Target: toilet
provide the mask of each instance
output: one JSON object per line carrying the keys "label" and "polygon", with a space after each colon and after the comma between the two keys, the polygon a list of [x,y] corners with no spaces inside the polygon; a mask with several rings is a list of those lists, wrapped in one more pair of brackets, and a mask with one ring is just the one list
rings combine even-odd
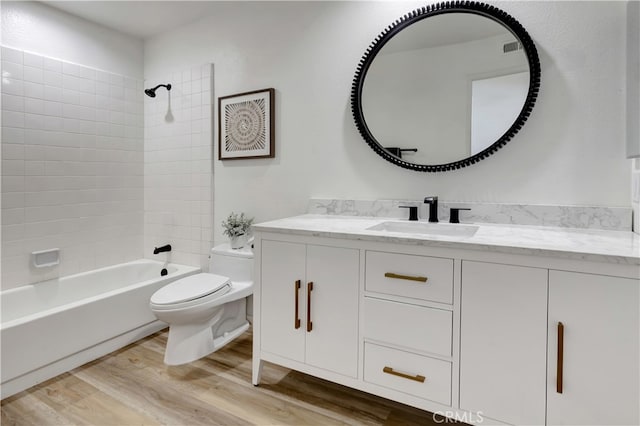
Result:
{"label": "toilet", "polygon": [[247,300],[253,291],[252,273],[253,269],[253,253],[250,247],[239,249],[231,249],[228,243],[212,248],[209,263],[210,273],[199,273],[173,282],[161,288],[152,295],[150,301],[150,308],[158,319],[169,324],[169,334],[165,353],[164,362],[169,365],[179,365],[189,363],[215,352],[240,335],[250,327],[247,318]]}

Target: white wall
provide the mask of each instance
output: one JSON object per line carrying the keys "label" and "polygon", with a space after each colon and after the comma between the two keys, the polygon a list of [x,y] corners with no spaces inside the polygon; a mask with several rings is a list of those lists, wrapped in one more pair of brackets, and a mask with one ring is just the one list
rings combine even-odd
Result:
{"label": "white wall", "polygon": [[[626,91],[627,99],[627,155],[637,157],[640,155],[640,28],[640,2],[633,0],[628,0],[627,5],[627,85]],[[640,159],[636,158],[632,163],[632,176],[631,183],[632,191],[631,200],[634,213],[634,219],[633,228],[636,233],[640,233]]]}
{"label": "white wall", "polygon": [[627,103],[627,156],[635,158],[640,157],[640,1],[636,0],[628,0],[627,5],[627,66],[626,73],[627,85],[626,89]]}
{"label": "white wall", "polygon": [[378,157],[360,138],[353,123],[349,103],[350,88],[357,63],[374,37],[397,17],[424,3],[378,2],[288,2],[276,3],[224,2],[216,14],[145,42],[145,74],[150,75],[180,64],[215,63],[215,97],[270,87],[276,87],[276,159],[215,162],[214,240],[223,241],[219,221],[233,210],[255,215],[258,221],[302,213],[309,197],[366,198],[415,198],[436,194],[445,200],[629,206],[630,172],[624,151],[625,2],[502,2],[495,4],[518,19],[536,42],[542,63],[542,86],[534,112],[518,136],[494,156],[478,164],[458,171],[436,174],[424,174],[398,168]]}
{"label": "white wall", "polygon": [[143,75],[143,41],[138,39],[101,26],[38,2],[30,1],[2,1],[0,5],[2,18],[0,44],[10,47],[59,59],[119,74],[141,79]]}

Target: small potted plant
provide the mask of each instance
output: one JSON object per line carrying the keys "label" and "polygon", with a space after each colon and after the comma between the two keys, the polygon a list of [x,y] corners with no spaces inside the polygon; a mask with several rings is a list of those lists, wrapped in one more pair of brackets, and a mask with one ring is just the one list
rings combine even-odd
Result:
{"label": "small potted plant", "polygon": [[247,218],[244,213],[238,214],[232,212],[227,218],[227,219],[221,222],[224,229],[224,235],[228,236],[230,240],[230,245],[232,249],[239,249],[243,247],[247,244],[251,231],[251,226],[253,222],[254,218]]}

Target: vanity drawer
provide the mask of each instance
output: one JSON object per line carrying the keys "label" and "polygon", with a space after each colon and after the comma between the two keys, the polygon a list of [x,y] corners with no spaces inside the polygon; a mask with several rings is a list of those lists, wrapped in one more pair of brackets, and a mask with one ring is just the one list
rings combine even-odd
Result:
{"label": "vanity drawer", "polygon": [[372,344],[365,342],[364,357],[364,381],[371,383],[446,405],[451,405],[451,363],[411,353]]}
{"label": "vanity drawer", "polygon": [[365,289],[369,291],[451,304],[453,300],[453,259],[428,257],[422,256],[371,251],[367,251],[366,260]]}
{"label": "vanity drawer", "polygon": [[364,338],[373,339],[392,344],[445,356],[452,356],[452,327],[453,315],[451,311],[418,306],[414,305],[365,297],[364,302],[363,327]]}

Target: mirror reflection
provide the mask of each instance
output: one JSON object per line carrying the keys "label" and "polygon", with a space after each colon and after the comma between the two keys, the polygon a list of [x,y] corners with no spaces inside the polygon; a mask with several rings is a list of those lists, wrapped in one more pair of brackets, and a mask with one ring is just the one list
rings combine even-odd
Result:
{"label": "mirror reflection", "polygon": [[508,28],[490,18],[473,13],[447,13],[420,20],[402,30],[387,42],[374,58],[364,80],[361,99],[363,115],[371,133],[380,145],[393,155],[413,164],[435,165],[459,161],[486,149],[499,139],[516,120],[525,103],[529,87],[529,63],[519,40]]}

